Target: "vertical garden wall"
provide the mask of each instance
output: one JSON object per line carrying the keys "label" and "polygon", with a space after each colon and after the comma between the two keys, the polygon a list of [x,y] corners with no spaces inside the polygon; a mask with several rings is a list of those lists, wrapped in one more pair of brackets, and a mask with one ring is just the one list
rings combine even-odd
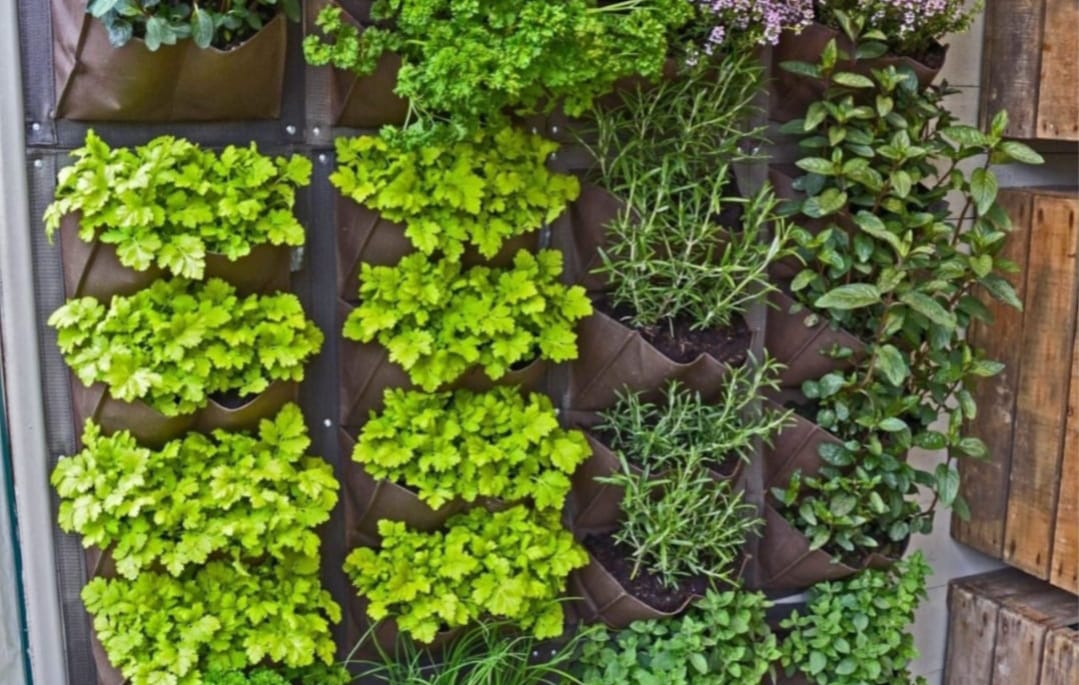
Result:
{"label": "vertical garden wall", "polygon": [[[35,278],[58,531],[56,541],[70,683],[347,683],[335,661],[373,682],[402,682],[424,660],[502,669],[523,684],[564,669],[566,682],[631,683],[909,682],[910,624],[928,569],[920,554],[901,559],[911,536],[927,533],[937,505],[964,514],[955,460],[982,458],[986,446],[966,428],[978,412],[967,384],[1002,370],[964,337],[971,321],[990,322],[985,301],[1018,304],[1001,251],[1010,230],[991,164],[1040,161],[1027,146],[1004,139],[1004,113],[984,131],[957,123],[935,78],[947,53],[937,39],[970,23],[961,2],[711,2],[684,0],[268,2],[217,9],[119,0],[20,1]],[[948,449],[949,458],[931,473],[907,464],[911,448]]]}

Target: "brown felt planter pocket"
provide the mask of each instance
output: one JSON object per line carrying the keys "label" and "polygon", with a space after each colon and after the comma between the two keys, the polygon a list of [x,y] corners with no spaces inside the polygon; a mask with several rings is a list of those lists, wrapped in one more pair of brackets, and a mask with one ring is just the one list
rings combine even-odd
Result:
{"label": "brown felt planter pocket", "polygon": [[581,601],[577,609],[581,617],[588,622],[604,621],[611,629],[622,629],[628,627],[633,621],[670,618],[679,614],[698,598],[694,596],[687,597],[680,607],[673,611],[667,612],[655,608],[628,592],[616,578],[597,560],[590,556],[588,565],[571,573],[569,584],[571,596],[580,597]]}
{"label": "brown felt planter pocket", "polygon": [[141,39],[134,39],[119,49],[110,45],[104,24],[87,13],[85,0],[52,0],[53,54],[57,98],[55,118],[88,121],[128,121],[151,122],[212,121],[276,119],[280,114],[286,55],[288,25],[284,15],[278,15],[244,43],[228,51],[214,48],[200,49],[190,39],[150,52]]}
{"label": "brown felt planter pocket", "polygon": [[811,550],[809,540],[770,505],[765,505],[765,527],[759,550],[759,565],[762,581],[762,589],[770,591],[801,591],[819,582],[841,579],[853,575],[865,566],[851,567],[841,562],[822,550]]}
{"label": "brown felt planter pocket", "polygon": [[[348,611],[356,625],[358,633],[357,640],[361,637],[366,637],[365,641],[357,647],[353,658],[381,661],[379,650],[392,656],[397,654],[397,643],[400,632],[394,619],[386,619],[375,625],[367,614],[368,602],[365,597],[358,596],[350,584],[348,602]],[[416,642],[418,647],[436,653],[449,645],[464,631],[463,626],[438,632],[430,644]]]}
{"label": "brown felt planter pocket", "polygon": [[202,432],[209,432],[218,428],[232,431],[251,430],[257,428],[261,419],[271,418],[277,414],[283,406],[296,400],[298,392],[298,384],[293,382],[278,381],[270,384],[266,390],[237,407],[227,407],[211,398],[206,407],[197,414],[196,429]]}
{"label": "brown felt planter pocket", "polygon": [[[865,356],[866,350],[864,343],[846,331],[831,326],[823,315],[817,315],[818,322],[811,326],[805,323],[811,312],[803,307],[799,311],[791,312],[796,306],[795,301],[784,293],[777,291],[770,294],[766,328],[765,347],[772,356],[787,367],[780,376],[781,387],[798,389],[806,380],[815,380],[833,371],[844,371],[851,368]],[[846,359],[835,359],[827,353],[837,346],[849,348],[855,353]]]}
{"label": "brown felt planter pocket", "polygon": [[378,480],[369,475],[361,464],[352,460],[351,456],[357,440],[350,432],[340,429],[339,440],[344,467],[348,506],[346,512],[346,523],[350,540],[350,548],[359,544],[377,545],[381,538],[378,532],[378,521],[383,519],[404,522],[412,529],[426,532],[440,529],[450,517],[464,510],[465,506],[462,502],[450,502],[436,510],[424,503],[415,492],[408,488],[385,480]]}
{"label": "brown felt planter pocket", "polygon": [[169,418],[142,401],[126,402],[112,398],[103,384],[95,384],[87,388],[73,375],[71,382],[73,407],[76,424],[76,434],[81,435],[86,419],[93,419],[106,435],[127,429],[143,446],[158,447],[192,429],[198,417],[194,414]]}
{"label": "brown felt planter pocket", "polygon": [[[339,298],[346,301],[356,301],[362,263],[380,266],[394,266],[404,257],[416,251],[407,237],[403,225],[384,219],[379,213],[342,196],[337,196],[337,269]],[[517,252],[522,249],[535,252],[539,249],[539,230],[508,239],[492,259],[485,259],[471,247],[466,248],[461,261],[467,267],[486,265],[498,268],[510,267]]]}
{"label": "brown felt planter pocket", "polygon": [[[360,77],[346,70],[329,67],[330,71],[332,118],[336,125],[355,128],[376,128],[386,125],[400,125],[405,122],[409,109],[408,102],[394,93],[401,64],[400,56],[386,52],[380,59],[373,74]],[[305,15],[305,35],[318,34],[314,22],[320,11],[327,5],[342,7],[345,21],[361,29],[372,22],[370,14],[372,2],[365,0],[343,0],[327,2],[323,0],[311,3]]]}
{"label": "brown felt planter pocket", "polygon": [[241,296],[256,294],[266,294],[288,290],[290,286],[291,249],[287,246],[278,246],[266,244],[253,247],[248,255],[231,262],[225,255],[214,253],[206,254],[204,279],[219,278],[233,285]]}
{"label": "brown felt planter pocket", "polygon": [[[370,412],[380,410],[383,405],[383,394],[387,388],[415,388],[406,371],[390,360],[388,350],[376,342],[362,343],[342,338],[339,361],[340,375],[340,424],[347,427],[360,426],[368,420]],[[472,369],[445,389],[463,388],[478,392],[498,386],[516,385],[527,391],[543,392],[546,384],[548,365],[544,360],[535,360],[522,368],[511,371],[496,381],[491,380],[478,368]],[[353,308],[345,302],[338,302],[339,331]]]}
{"label": "brown felt planter pocket", "polygon": [[633,391],[655,394],[672,380],[677,380],[708,398],[724,385],[728,371],[727,365],[704,353],[690,363],[678,363],[668,358],[640,334],[601,312],[597,312],[578,324],[578,359],[569,364],[569,382],[567,390],[567,407],[572,410],[595,411],[608,408],[616,402],[619,392]]}
{"label": "brown felt planter pocket", "polygon": [[607,225],[616,219],[626,206],[620,198],[595,185],[584,183],[581,188],[581,194],[551,226],[552,247],[561,251],[564,256],[563,282],[582,286],[592,294],[607,290],[607,277],[593,272],[602,265],[600,250],[603,246]]}
{"label": "brown felt planter pocket", "polygon": [[771,447],[765,446],[764,453],[764,476],[766,490],[774,487],[785,488],[794,472],[815,473],[819,470],[821,463],[819,451],[822,444],[842,445],[842,441],[812,422],[796,414],[792,418],[792,423],[777,434]]}
{"label": "brown felt planter pocket", "polygon": [[[769,167],[769,180],[773,187],[777,198],[784,200],[800,200],[804,198],[804,194],[793,187],[794,181],[804,173],[793,165],[774,165]],[[811,234],[817,235],[832,225],[837,225],[853,238],[858,232],[856,225],[848,212],[844,211],[839,214],[824,218],[816,219],[800,214],[793,218],[793,222]],[[770,273],[774,279],[785,283],[790,281],[806,268],[798,257],[790,256],[771,264]]]}
{"label": "brown felt planter pocket", "polygon": [[[799,61],[817,64],[827,43],[835,38],[840,49],[852,55],[853,51],[850,41],[838,31],[814,22],[799,34],[788,31],[783,33],[773,51],[770,108],[769,116],[773,121],[784,122],[804,116],[809,105],[822,98],[825,88],[823,81],[789,73],[779,66],[786,61]],[[909,57],[889,55],[856,63],[840,63],[838,68],[869,76],[873,69],[882,69],[891,66],[912,68],[922,88],[931,84],[940,72],[947,47],[936,45],[941,55],[941,66],[931,67]]]}

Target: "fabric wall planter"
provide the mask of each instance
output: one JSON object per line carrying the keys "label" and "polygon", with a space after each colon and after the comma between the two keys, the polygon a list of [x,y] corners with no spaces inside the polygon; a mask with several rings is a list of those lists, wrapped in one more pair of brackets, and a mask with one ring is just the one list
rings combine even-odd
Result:
{"label": "fabric wall planter", "polygon": [[[795,189],[793,185],[795,180],[805,174],[794,165],[771,165],[769,169],[768,178],[774,189],[777,198],[781,200],[801,200],[805,197],[802,192]],[[858,229],[848,212],[844,211],[836,215],[820,219],[816,219],[800,214],[792,218],[792,222],[815,236],[832,225],[838,226],[852,237],[858,233]],[[784,283],[790,281],[806,267],[798,257],[790,256],[776,262],[770,267],[770,273],[773,278]]]}
{"label": "fabric wall planter", "polygon": [[[373,74],[360,76],[350,72],[330,67],[331,72],[331,116],[336,125],[355,128],[376,128],[386,125],[399,125],[405,123],[409,110],[409,103],[394,93],[401,64],[400,56],[387,52],[380,59]],[[342,0],[338,2],[312,2],[305,16],[305,36],[317,31],[313,24],[314,19],[325,6],[330,5],[341,7],[346,21],[358,27],[371,23],[370,9],[373,3],[366,0]]]}
{"label": "fabric wall planter", "polygon": [[[850,41],[839,32],[815,22],[798,34],[784,32],[773,51],[771,91],[769,116],[773,121],[784,122],[803,116],[811,103],[820,99],[825,89],[823,81],[795,75],[781,69],[779,65],[786,61],[800,61],[816,64],[829,41],[836,38],[839,49],[851,54],[853,50]],[[891,66],[912,68],[921,86],[925,87],[932,83],[942,68],[947,50],[946,46],[936,44],[929,59],[935,64],[924,64],[911,57],[888,55],[876,59],[860,61],[857,65],[846,64],[854,72],[870,76],[872,69],[881,69]],[[845,68],[841,62],[840,69]]]}
{"label": "fabric wall planter", "polygon": [[274,416],[285,404],[296,401],[299,388],[298,383],[278,381],[270,384],[266,390],[250,398],[243,398],[242,403],[225,402],[218,398],[211,397],[210,403],[197,414],[196,429],[202,432],[208,432],[218,429],[236,431],[256,429],[261,419]]}
{"label": "fabric wall planter", "polygon": [[150,52],[141,39],[134,39],[119,49],[110,45],[104,24],[87,13],[85,0],[52,0],[53,52],[57,100],[55,118],[89,121],[134,121],[147,122],[275,119],[280,113],[287,47],[287,19],[279,14],[254,36],[232,50],[200,49],[190,39]]}
{"label": "fabric wall planter", "polygon": [[[91,296],[103,301],[115,295],[130,295],[149,286],[157,279],[169,275],[156,266],[140,272],[125,266],[118,259],[115,246],[97,241],[87,243],[78,238],[78,216],[70,214],[64,218],[59,232],[66,294],[69,298]],[[262,245],[253,247],[248,255],[232,262],[221,254],[206,254],[204,279],[220,278],[235,286],[239,295],[246,295],[288,290],[290,282],[291,249],[286,246]]]}
{"label": "fabric wall planter", "polygon": [[640,333],[629,328],[603,313],[598,312],[580,323],[578,327],[579,358],[569,365],[569,381],[566,398],[568,409],[594,411],[610,407],[617,401],[618,393],[627,391],[657,392],[670,381],[677,380],[707,397],[722,387],[728,372],[728,365],[707,354],[701,354],[690,363],[679,363],[671,360],[645,339]]}
{"label": "fabric wall planter", "polygon": [[[783,388],[799,388],[804,381],[818,379],[829,372],[848,369],[865,356],[866,347],[859,339],[844,330],[832,327],[823,316],[817,316],[818,322],[807,326],[806,319],[812,312],[804,308],[791,312],[798,305],[791,297],[777,290],[769,295],[770,306],[767,315],[765,347],[773,357],[787,367],[782,373],[780,378]],[[845,359],[836,359],[826,354],[836,346],[850,348],[855,354]]]}
{"label": "fabric wall planter", "polygon": [[398,484],[384,480],[378,480],[369,475],[362,465],[352,460],[351,455],[356,443],[355,435],[343,429],[339,429],[339,442],[344,466],[345,484],[347,493],[346,524],[350,537],[356,535],[358,539],[350,540],[350,548],[360,545],[377,546],[381,538],[378,532],[378,521],[384,519],[404,522],[412,529],[426,532],[441,528],[448,519],[466,508],[463,502],[450,502],[436,510],[424,503],[413,490]]}
{"label": "fabric wall planter", "polygon": [[599,252],[607,226],[626,208],[623,201],[607,191],[593,184],[584,183],[581,187],[581,194],[551,226],[552,247],[560,250],[564,256],[563,282],[582,286],[591,293],[601,292],[607,288],[606,278],[601,274],[592,273],[602,265]]}
{"label": "fabric wall planter", "polygon": [[578,610],[584,620],[591,622],[602,621],[614,630],[628,627],[631,623],[638,620],[661,619],[677,616],[699,597],[691,594],[673,611],[663,611],[655,608],[627,591],[620,581],[595,558],[591,556],[589,563],[585,568],[574,571],[570,577],[570,595],[583,598]]}
{"label": "fabric wall planter", "polygon": [[[339,195],[337,201],[337,260],[338,290],[340,298],[346,301],[356,300],[362,263],[380,266],[392,266],[416,250],[405,234],[405,227],[401,224],[386,220],[377,212]],[[505,242],[499,252],[490,260],[482,258],[472,246],[468,246],[462,256],[462,263],[466,266],[488,265],[495,267],[512,267],[514,257],[519,250],[524,249],[535,253],[539,248],[540,231],[530,233],[513,237]]]}
{"label": "fabric wall planter", "polygon": [[[361,637],[367,637],[363,643],[356,646],[353,658],[380,661],[382,657],[379,650],[383,653],[393,655],[397,653],[398,637],[400,633],[396,622],[392,619],[386,619],[374,624],[367,614],[368,600],[350,591],[348,602],[348,610],[357,628],[356,642]],[[462,633],[465,628],[453,628],[438,632],[430,643],[421,643],[417,641],[417,645],[434,652],[448,645]]]}
{"label": "fabric wall planter", "polygon": [[[379,411],[382,407],[382,395],[387,388],[414,388],[406,371],[389,359],[389,352],[376,342],[361,343],[343,338],[340,345],[339,365],[340,369],[340,424],[347,427],[359,426],[366,422],[371,411]],[[543,391],[547,378],[548,364],[542,360],[536,360],[520,369],[512,370],[497,381],[490,380],[480,369],[473,369],[446,389],[464,388],[475,391],[482,391],[498,385],[517,385],[528,391]],[[339,326],[343,324],[352,308],[348,303],[338,302],[338,316]]]}
{"label": "fabric wall planter", "polygon": [[764,464],[765,490],[775,487],[785,487],[794,473],[798,471],[805,473],[816,472],[820,465],[819,449],[822,444],[829,443],[839,446],[843,444],[840,440],[811,421],[795,414],[792,418],[793,423],[777,434],[771,447],[766,446],[763,452]]}

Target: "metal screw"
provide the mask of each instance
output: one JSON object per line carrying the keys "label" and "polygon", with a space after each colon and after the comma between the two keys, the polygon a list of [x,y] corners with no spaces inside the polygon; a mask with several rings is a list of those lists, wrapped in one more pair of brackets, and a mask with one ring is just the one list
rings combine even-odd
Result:
{"label": "metal screw", "polygon": [[296,128],[295,126],[290,124],[285,127],[285,129],[288,135],[295,135],[296,133]]}
{"label": "metal screw", "polygon": [[324,153],[320,153],[318,156],[318,161],[323,164],[326,164],[328,161],[328,156]]}
{"label": "metal screw", "polygon": [[43,161],[39,159],[35,159],[37,160],[34,160],[33,165],[35,168],[41,168],[43,165]]}
{"label": "metal screw", "polygon": [[554,124],[551,128],[552,135],[553,134],[558,134],[560,129],[559,130],[559,126],[555,125]]}
{"label": "metal screw", "polygon": [[312,131],[313,135],[317,137],[321,134],[321,128],[317,126],[313,127]]}
{"label": "metal screw", "polygon": [[41,124],[37,122],[33,122],[31,125],[31,130],[36,132],[41,130]]}
{"label": "metal screw", "polygon": [[325,419],[324,419],[323,423],[326,428],[328,428],[332,427],[333,423],[332,423],[331,419],[327,418]]}

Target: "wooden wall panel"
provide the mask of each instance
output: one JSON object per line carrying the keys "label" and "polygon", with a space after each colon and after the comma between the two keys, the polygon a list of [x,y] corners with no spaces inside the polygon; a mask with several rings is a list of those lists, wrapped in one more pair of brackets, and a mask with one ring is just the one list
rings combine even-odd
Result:
{"label": "wooden wall panel", "polygon": [[1067,407],[1071,362],[1076,319],[1076,254],[1079,249],[1079,232],[1075,199],[1060,196],[1037,195],[1034,200],[1031,250],[1027,270],[1026,310],[1022,345],[1024,357],[1019,380],[1014,445],[1012,458],[1004,552],[1005,561],[1040,578],[1048,579],[1063,448],[1063,420]]}
{"label": "wooden wall panel", "polygon": [[[959,460],[959,468],[964,497],[972,512],[968,522],[954,516],[952,530],[954,538],[996,558],[1002,558],[1015,417],[1016,395],[1021,364],[1024,312],[985,297],[988,307],[994,318],[994,323],[990,328],[976,323],[968,333],[974,344],[985,349],[988,357],[1005,363],[1004,372],[992,378],[981,379],[975,389],[978,400],[978,414],[970,427],[970,433],[981,438],[989,448],[990,458],[986,460]],[[1000,194],[1000,203],[1013,219],[1013,232],[1007,241],[1002,256],[1020,265],[1026,266],[1030,244],[1030,231],[1033,196],[1027,191],[1002,190]],[[1022,302],[1025,293],[1026,275],[1025,269],[1019,273],[1008,276]]]}
{"label": "wooden wall panel", "polygon": [[1047,635],[1042,660],[1042,671],[1040,685],[1074,685],[1079,679],[1079,631],[1068,627],[1053,630]]}
{"label": "wooden wall panel", "polygon": [[1054,585],[1079,595],[1079,333],[1074,340],[1069,400],[1066,418],[1062,471],[1052,554],[1051,581]]}
{"label": "wooden wall panel", "polygon": [[1041,68],[1037,115],[1037,138],[1079,141],[1079,53],[1079,0],[1046,0],[1043,37],[1041,43]]}

